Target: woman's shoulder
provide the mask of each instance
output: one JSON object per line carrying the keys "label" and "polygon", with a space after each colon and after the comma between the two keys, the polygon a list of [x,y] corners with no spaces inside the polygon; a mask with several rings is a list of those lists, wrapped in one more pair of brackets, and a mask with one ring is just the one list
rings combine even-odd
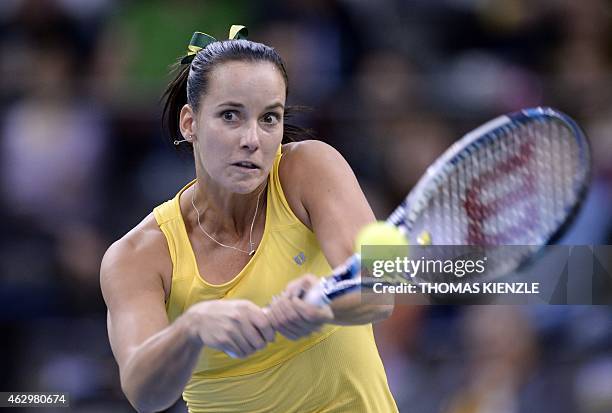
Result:
{"label": "woman's shoulder", "polygon": [[172,264],[164,234],[160,229],[153,213],[150,213],[138,224],[109,247],[104,256],[101,268],[101,276],[109,278],[130,276],[147,277],[147,275],[157,280],[161,275],[165,290],[169,290],[169,280],[171,276]]}
{"label": "woman's shoulder", "polygon": [[283,145],[282,147],[283,159],[291,163],[305,164],[306,165],[311,162],[315,161],[322,156],[341,156],[337,150],[330,145],[322,141],[316,140],[306,140],[302,141],[292,142]]}
{"label": "woman's shoulder", "polygon": [[[304,203],[308,197],[313,195],[308,193],[315,190],[322,180],[337,174],[338,168],[345,168],[349,166],[340,153],[330,145],[324,142],[315,140],[304,140],[306,141],[292,142],[282,146],[282,156],[278,172],[283,191],[289,205],[294,213],[308,228],[312,228],[308,211]],[[318,197],[324,196],[319,193]]]}
{"label": "woman's shoulder", "polygon": [[150,212],[144,219],[115,242],[111,247],[120,250],[124,250],[134,254],[145,253],[152,249],[160,248],[163,246],[164,236],[157,223],[154,213]]}
{"label": "woman's shoulder", "polygon": [[[314,140],[304,140],[306,141],[293,142],[283,145],[282,150],[283,155],[279,167],[279,175],[283,184],[283,188],[299,188],[304,185],[315,183],[320,179],[331,176],[345,170],[350,170],[350,167],[342,155],[333,147],[325,142]],[[289,186],[284,185],[289,182]]]}

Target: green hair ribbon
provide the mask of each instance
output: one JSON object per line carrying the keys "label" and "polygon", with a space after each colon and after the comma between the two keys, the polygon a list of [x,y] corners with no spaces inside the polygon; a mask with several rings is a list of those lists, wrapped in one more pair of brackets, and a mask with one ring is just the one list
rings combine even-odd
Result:
{"label": "green hair ribbon", "polygon": [[[210,44],[217,41],[214,37],[202,32],[195,31],[190,41],[187,49],[187,53],[181,60],[181,64],[189,64],[194,58],[196,54]],[[230,28],[228,38],[230,40],[237,40],[242,39],[246,40],[248,35],[248,30],[245,26],[239,25],[232,25]]]}

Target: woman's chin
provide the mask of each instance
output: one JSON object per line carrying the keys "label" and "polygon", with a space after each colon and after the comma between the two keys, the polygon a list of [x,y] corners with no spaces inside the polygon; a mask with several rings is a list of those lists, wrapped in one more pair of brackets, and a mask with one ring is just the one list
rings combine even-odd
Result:
{"label": "woman's chin", "polygon": [[245,194],[243,195],[249,194],[255,191],[259,188],[263,180],[259,179],[251,179],[247,180],[243,180],[238,182],[234,182],[231,186],[231,191],[238,194]]}

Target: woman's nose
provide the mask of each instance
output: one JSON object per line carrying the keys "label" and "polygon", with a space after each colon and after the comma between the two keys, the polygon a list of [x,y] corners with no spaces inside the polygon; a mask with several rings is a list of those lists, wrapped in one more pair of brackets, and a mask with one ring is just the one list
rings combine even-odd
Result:
{"label": "woman's nose", "polygon": [[259,132],[257,123],[253,122],[248,124],[248,125],[243,132],[241,139],[241,147],[248,150],[253,151],[259,148],[260,141],[259,136]]}

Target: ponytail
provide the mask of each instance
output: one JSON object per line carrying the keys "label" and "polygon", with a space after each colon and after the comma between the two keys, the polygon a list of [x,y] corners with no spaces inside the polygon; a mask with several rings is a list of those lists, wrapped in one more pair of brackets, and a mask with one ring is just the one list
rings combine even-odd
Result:
{"label": "ponytail", "polygon": [[162,97],[164,101],[164,105],[162,117],[162,128],[169,137],[171,142],[183,140],[180,130],[179,120],[182,107],[187,103],[187,83],[190,66],[178,63],[173,66],[173,71],[177,72],[175,79],[169,83]]}

